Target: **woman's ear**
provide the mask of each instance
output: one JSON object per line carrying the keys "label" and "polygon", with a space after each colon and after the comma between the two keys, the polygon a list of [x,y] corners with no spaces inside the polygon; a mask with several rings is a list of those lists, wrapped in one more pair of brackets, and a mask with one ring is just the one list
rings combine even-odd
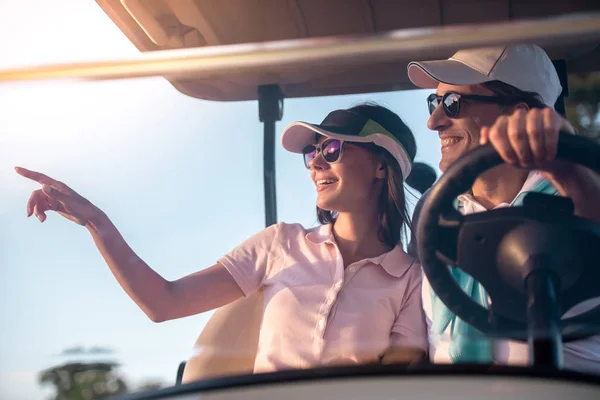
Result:
{"label": "woman's ear", "polygon": [[385,179],[387,175],[387,163],[383,160],[378,163],[376,173],[376,178],[379,179]]}

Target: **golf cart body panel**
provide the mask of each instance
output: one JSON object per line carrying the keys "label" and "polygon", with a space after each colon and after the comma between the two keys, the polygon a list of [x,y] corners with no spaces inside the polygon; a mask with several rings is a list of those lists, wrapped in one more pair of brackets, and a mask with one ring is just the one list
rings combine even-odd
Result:
{"label": "golf cart body panel", "polygon": [[[219,48],[230,45],[257,44],[276,41],[302,40],[297,44],[318,45],[324,38],[357,37],[413,28],[423,29],[458,25],[514,21],[524,19],[543,18],[575,13],[600,11],[600,2],[593,0],[564,1],[560,2],[489,0],[460,2],[448,0],[427,0],[418,2],[379,0],[302,0],[247,0],[200,1],[184,0],[97,0],[97,2],[118,27],[141,52],[164,50],[201,48]],[[334,95],[415,89],[405,73],[406,66],[412,59],[399,53],[397,56],[382,60],[359,59],[311,66],[261,67],[259,71],[233,72],[229,74],[202,78],[167,78],[180,92],[193,97],[210,100],[223,101],[258,100],[257,86],[277,84],[286,98]],[[567,60],[571,73],[600,70],[600,50],[597,43],[565,46],[557,42],[543,45],[553,59]],[[422,51],[419,58],[436,59],[449,57],[457,48],[451,47]]]}
{"label": "golf cart body panel", "polygon": [[595,376],[564,372],[534,370],[522,367],[514,367],[470,365],[432,365],[420,367],[370,365],[366,366],[322,368],[296,371],[284,371],[266,374],[247,375],[200,381],[157,391],[124,396],[119,400],[182,400],[203,399],[220,400],[281,399],[294,400],[317,399],[347,400],[372,399],[390,400],[402,397],[420,400],[444,400],[458,398],[465,400],[500,400],[505,398],[535,400],[556,400],[570,398],[585,400],[597,399],[600,394],[600,385]]}

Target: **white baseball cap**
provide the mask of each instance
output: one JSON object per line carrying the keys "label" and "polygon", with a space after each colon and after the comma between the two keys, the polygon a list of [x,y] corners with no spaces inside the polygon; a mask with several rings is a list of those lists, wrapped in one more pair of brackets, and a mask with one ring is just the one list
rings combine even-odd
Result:
{"label": "white baseball cap", "polygon": [[520,44],[514,45],[460,50],[447,60],[439,60],[408,63],[408,77],[417,87],[435,89],[440,82],[453,85],[472,85],[497,80],[513,86],[523,91],[538,93],[545,105],[553,108],[562,90],[559,78],[555,68],[545,51],[536,45],[529,45]]}

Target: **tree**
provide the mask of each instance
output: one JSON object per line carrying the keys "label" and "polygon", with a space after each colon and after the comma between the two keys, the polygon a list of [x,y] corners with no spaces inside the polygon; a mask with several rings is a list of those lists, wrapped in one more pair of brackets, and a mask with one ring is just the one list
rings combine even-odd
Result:
{"label": "tree", "polygon": [[582,135],[598,140],[600,140],[600,72],[594,72],[585,74],[573,74],[569,75],[569,95],[566,99],[566,112],[569,120]]}
{"label": "tree", "polygon": [[[39,377],[39,383],[43,386],[53,386],[55,390],[52,400],[98,400],[131,392],[132,387],[118,371],[119,364],[112,360],[115,356],[115,352],[111,349],[98,346],[87,348],[76,346],[61,351],[57,356],[63,358],[63,363],[40,372]],[[133,390],[138,391],[146,391],[159,389],[166,385],[159,379],[152,379],[148,378]],[[89,358],[94,357],[93,361],[81,361],[81,358]],[[80,359],[75,362],[74,357],[78,357]],[[102,356],[102,360],[98,360],[98,356]]]}
{"label": "tree", "polygon": [[144,391],[157,390],[162,388],[166,386],[165,385],[162,381],[157,379],[158,380],[149,380],[145,381],[136,388],[140,391]]}
{"label": "tree", "polygon": [[68,363],[50,368],[41,372],[39,376],[39,382],[43,385],[53,385],[56,392],[52,400],[90,400],[103,399],[128,392],[128,387],[124,380],[115,371],[118,364],[111,362],[92,362],[88,363],[76,362],[68,362]]}

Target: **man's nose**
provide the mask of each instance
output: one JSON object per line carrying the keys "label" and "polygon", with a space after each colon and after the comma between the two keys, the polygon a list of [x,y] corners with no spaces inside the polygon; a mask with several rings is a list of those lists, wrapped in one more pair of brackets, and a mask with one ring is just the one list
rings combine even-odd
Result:
{"label": "man's nose", "polygon": [[450,126],[452,122],[450,120],[445,113],[443,109],[443,105],[439,104],[431,114],[428,120],[427,125],[429,129],[435,131],[439,131]]}

